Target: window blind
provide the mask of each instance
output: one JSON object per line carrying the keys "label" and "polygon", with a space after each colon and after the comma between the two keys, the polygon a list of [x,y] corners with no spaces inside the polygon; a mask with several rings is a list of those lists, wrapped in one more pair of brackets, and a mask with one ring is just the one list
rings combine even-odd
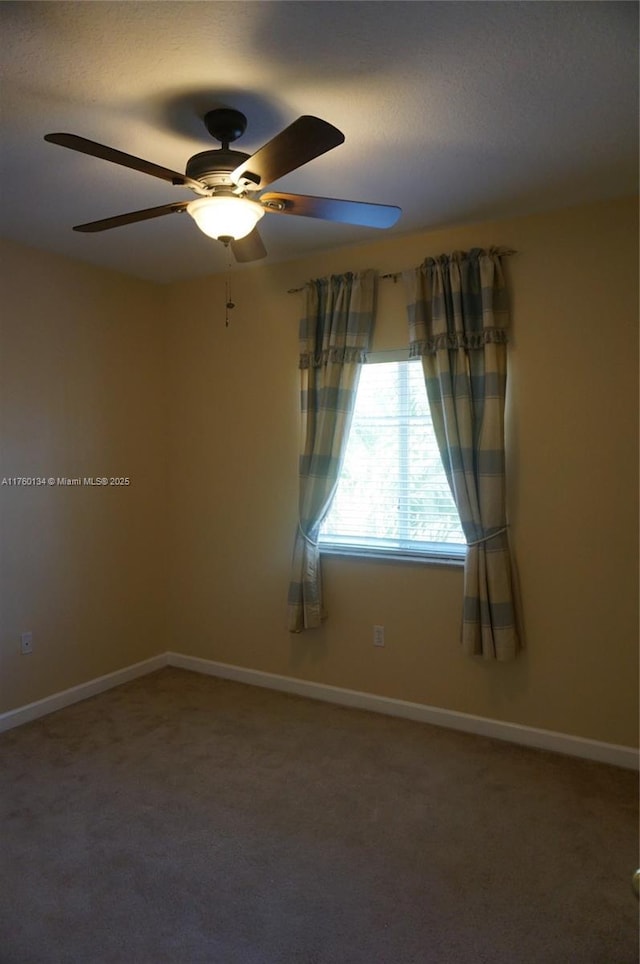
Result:
{"label": "window blind", "polygon": [[440,556],[464,557],[465,540],[440,457],[431,419],[420,360],[380,360],[378,355],[363,366],[358,387],[354,415],[341,474],[333,502],[320,530],[320,546]]}

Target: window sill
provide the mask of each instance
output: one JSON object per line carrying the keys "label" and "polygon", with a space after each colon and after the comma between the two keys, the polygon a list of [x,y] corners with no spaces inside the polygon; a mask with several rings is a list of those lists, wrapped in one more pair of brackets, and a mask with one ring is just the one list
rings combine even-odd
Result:
{"label": "window sill", "polygon": [[358,547],[319,545],[321,556],[334,557],[345,557],[370,561],[380,561],[393,564],[398,563],[406,563],[460,569],[464,568],[465,554],[447,555],[446,552],[441,554],[413,553],[409,551],[396,550],[372,549]]}

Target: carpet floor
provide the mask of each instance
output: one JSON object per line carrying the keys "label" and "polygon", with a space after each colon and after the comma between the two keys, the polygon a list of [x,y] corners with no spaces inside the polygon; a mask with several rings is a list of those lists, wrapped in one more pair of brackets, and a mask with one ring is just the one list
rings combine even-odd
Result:
{"label": "carpet floor", "polygon": [[0,735],[2,838],[0,849],[0,962],[8,964],[634,964],[638,961],[637,903],[629,882],[638,862],[637,775],[629,771],[173,669],[165,669]]}

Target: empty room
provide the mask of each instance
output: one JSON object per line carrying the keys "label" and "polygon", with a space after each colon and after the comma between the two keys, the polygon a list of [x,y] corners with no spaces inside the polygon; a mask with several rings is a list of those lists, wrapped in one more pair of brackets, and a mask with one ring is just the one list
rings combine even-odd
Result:
{"label": "empty room", "polygon": [[634,964],[638,957],[638,8],[635,2],[446,2],[279,0],[220,2],[6,2],[1,5],[0,392],[0,964]]}

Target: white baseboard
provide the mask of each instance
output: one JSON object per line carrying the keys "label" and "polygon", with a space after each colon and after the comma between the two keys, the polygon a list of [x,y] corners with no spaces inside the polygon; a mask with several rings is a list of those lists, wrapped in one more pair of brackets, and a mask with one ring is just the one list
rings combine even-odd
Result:
{"label": "white baseboard", "polygon": [[494,720],[464,713],[304,680],[170,652],[166,656],[168,665],[253,685],[261,686],[327,702],[399,717],[546,750],[635,770],[639,769],[639,754],[635,748],[596,741],[557,732]]}
{"label": "white baseboard", "polygon": [[0,732],[23,724],[169,665],[212,676],[289,693],[318,700],[403,718],[577,757],[634,770],[639,769],[639,754],[635,748],[591,740],[556,732],[476,716],[464,713],[319,683],[172,652],[168,652],[100,677],[0,715]]}
{"label": "white baseboard", "polygon": [[156,656],[86,682],[7,712],[0,714],[0,732],[7,730],[31,721],[142,676],[167,666],[167,653]]}

